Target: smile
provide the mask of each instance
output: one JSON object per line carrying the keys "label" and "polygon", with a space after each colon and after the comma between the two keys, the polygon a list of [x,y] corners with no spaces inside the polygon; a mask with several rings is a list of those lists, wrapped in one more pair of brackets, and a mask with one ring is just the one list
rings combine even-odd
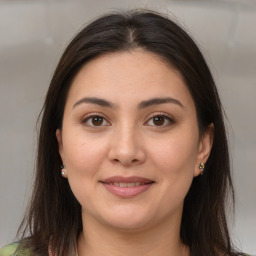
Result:
{"label": "smile", "polygon": [[154,181],[139,177],[112,177],[100,182],[104,185],[103,186],[107,189],[107,191],[119,197],[124,198],[131,198],[136,196],[148,190],[155,183]]}
{"label": "smile", "polygon": [[148,183],[141,183],[137,182],[135,183],[109,183],[109,185],[113,185],[119,187],[134,187],[147,184]]}

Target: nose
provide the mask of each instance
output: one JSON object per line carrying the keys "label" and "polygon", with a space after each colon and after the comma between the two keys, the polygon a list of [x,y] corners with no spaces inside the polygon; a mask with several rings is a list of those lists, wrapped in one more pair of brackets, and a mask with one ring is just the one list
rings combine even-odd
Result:
{"label": "nose", "polygon": [[146,154],[143,145],[143,141],[141,136],[138,132],[134,127],[125,127],[121,128],[117,128],[113,135],[111,139],[111,147],[110,147],[108,156],[109,160],[113,163],[119,163],[123,165],[124,166],[131,166],[138,165],[144,162],[146,158]]}

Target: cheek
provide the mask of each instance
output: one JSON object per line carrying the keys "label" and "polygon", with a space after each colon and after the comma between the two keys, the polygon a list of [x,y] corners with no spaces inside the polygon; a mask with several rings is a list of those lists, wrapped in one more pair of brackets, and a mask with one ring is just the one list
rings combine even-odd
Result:
{"label": "cheek", "polygon": [[171,136],[166,138],[161,141],[156,142],[151,145],[150,156],[152,160],[157,165],[166,172],[166,175],[171,174],[169,175],[175,174],[179,175],[185,172],[192,172],[193,174],[195,164],[197,157],[197,136],[193,136],[188,134],[187,135],[181,134],[182,135],[177,134],[176,136]]}
{"label": "cheek", "polygon": [[64,147],[64,150],[68,175],[68,179],[72,192],[79,202],[84,208],[90,208],[91,203],[93,200],[93,195],[92,191],[96,191],[98,178],[104,159],[106,155],[106,146],[102,140],[92,139],[86,138],[76,135],[78,136],[70,136],[66,138],[66,147]]}
{"label": "cheek", "polygon": [[97,172],[101,163],[106,155],[106,149],[107,149],[105,141],[99,138],[89,138],[82,135],[76,134],[76,136],[67,136],[64,141],[66,143],[64,146],[64,151],[66,164],[69,169],[69,173],[73,175],[85,176],[86,175],[91,175]]}
{"label": "cheek", "polygon": [[157,171],[157,178],[159,183],[161,184],[160,189],[160,193],[158,193],[162,195],[160,202],[159,207],[165,214],[169,214],[169,211],[175,209],[179,208],[183,203],[185,197],[190,187],[194,177],[194,171],[196,159],[197,145],[196,141],[193,137],[189,138],[189,136],[178,136],[175,138],[170,138],[163,141],[159,144],[155,144],[152,148],[150,158],[151,156],[152,165],[154,165]]}
{"label": "cheek", "polygon": [[150,156],[153,162],[153,164],[157,170],[159,174],[159,182],[163,183],[162,192],[164,196],[163,200],[171,201],[175,204],[179,204],[182,200],[183,201],[191,185],[192,181],[194,177],[194,170],[197,158],[198,142],[197,137],[197,133],[183,132],[180,130],[173,136],[169,136],[163,140],[159,143],[154,143],[154,148],[151,144],[151,154]]}

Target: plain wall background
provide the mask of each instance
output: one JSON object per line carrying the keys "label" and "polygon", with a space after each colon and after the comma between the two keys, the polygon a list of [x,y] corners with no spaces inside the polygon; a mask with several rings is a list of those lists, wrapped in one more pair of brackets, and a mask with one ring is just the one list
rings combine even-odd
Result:
{"label": "plain wall background", "polygon": [[54,69],[64,48],[73,36],[90,20],[107,11],[126,8],[146,7],[167,13],[190,31],[206,58],[214,76],[229,120],[228,125],[233,164],[234,180],[237,198],[237,209],[234,222],[231,222],[232,235],[237,246],[249,253],[256,254],[256,124],[256,0],[214,0],[182,1],[106,0],[0,0],[0,246],[13,241],[18,226],[21,220],[32,186],[34,163],[36,148],[36,120],[41,108]]}

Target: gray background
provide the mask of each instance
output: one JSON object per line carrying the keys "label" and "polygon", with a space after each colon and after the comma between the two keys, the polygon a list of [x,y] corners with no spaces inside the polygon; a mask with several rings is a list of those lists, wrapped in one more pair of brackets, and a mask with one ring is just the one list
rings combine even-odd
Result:
{"label": "gray background", "polygon": [[0,246],[12,241],[22,216],[31,190],[36,146],[36,119],[41,108],[50,79],[62,51],[72,37],[85,23],[106,11],[126,8],[143,7],[151,8],[167,13],[190,31],[202,50],[213,72],[229,120],[227,123],[233,162],[233,170],[237,199],[237,210],[233,223],[231,220],[232,236],[237,246],[249,253],[256,253],[256,148],[256,0],[173,1],[97,0],[90,1],[86,0],[0,0]]}

